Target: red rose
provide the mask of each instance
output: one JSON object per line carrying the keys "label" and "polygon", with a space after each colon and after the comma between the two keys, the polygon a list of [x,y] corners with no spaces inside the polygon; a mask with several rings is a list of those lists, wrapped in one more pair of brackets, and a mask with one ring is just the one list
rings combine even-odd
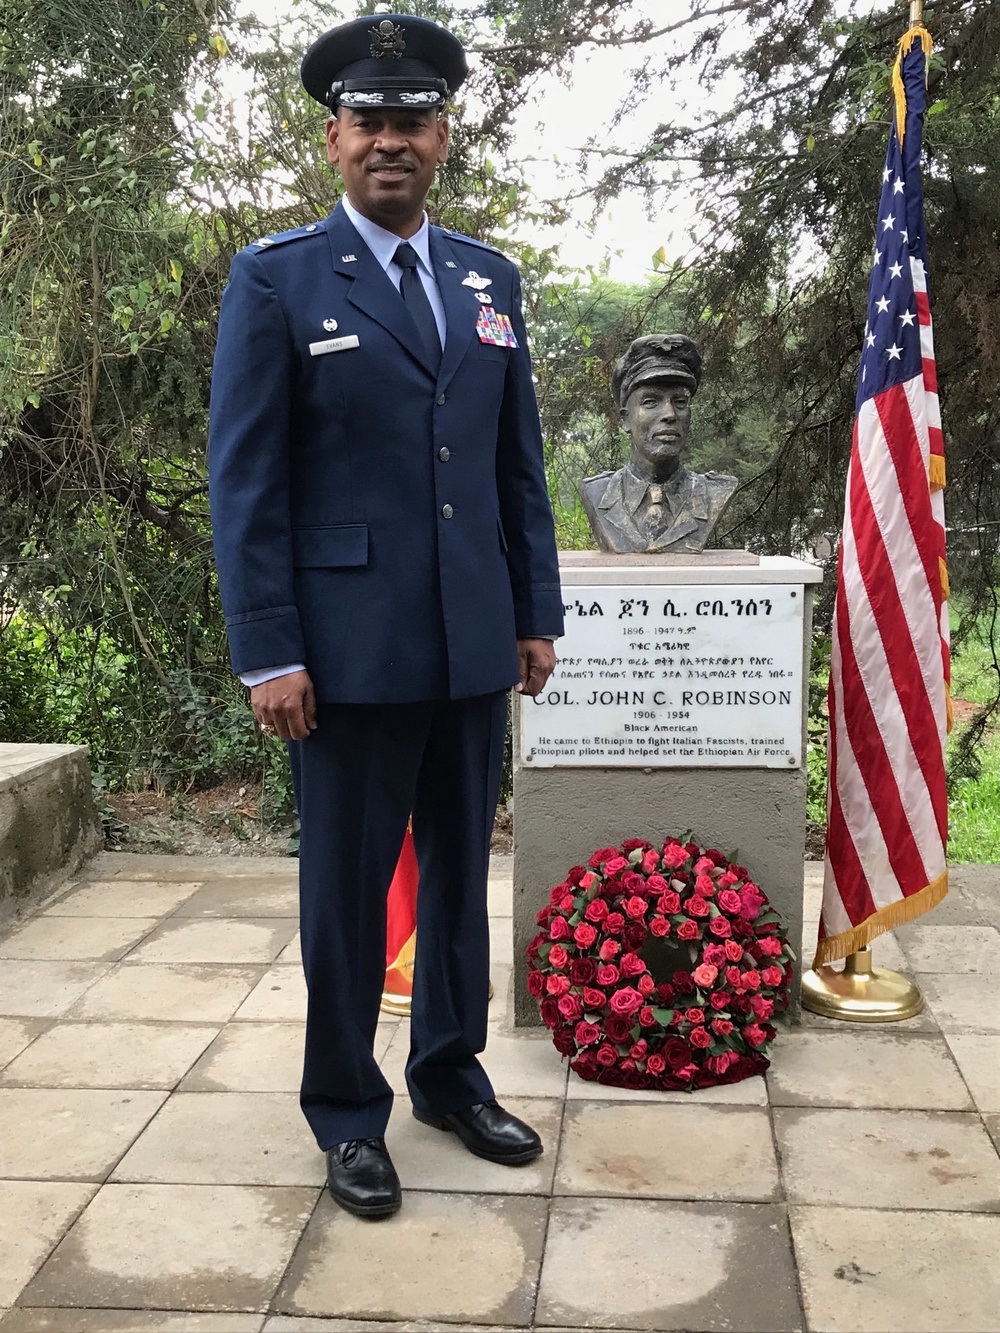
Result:
{"label": "red rose", "polygon": [[674,1010],[673,1014],[670,1020],[670,1026],[681,1027],[684,1021],[684,1011],[679,1008]]}
{"label": "red rose", "polygon": [[644,894],[646,889],[646,883],[643,877],[633,870],[628,870],[621,875],[621,882],[623,891],[632,894]]}
{"label": "red rose", "polygon": [[704,949],[703,956],[704,962],[717,968],[722,967],[726,960],[726,952],[723,945],[714,943],[709,945]]}
{"label": "red rose", "polygon": [[689,897],[686,907],[687,912],[694,917],[705,917],[709,915],[709,905],[705,898],[697,894]]}
{"label": "red rose", "polygon": [[587,873],[586,868],[582,866],[573,866],[567,876],[568,883],[575,886],[581,884]]}
{"label": "red rose", "polygon": [[604,1025],[606,1035],[611,1042],[622,1043],[630,1039],[631,1022],[619,1016],[612,1014],[605,1021]]}
{"label": "red rose", "polygon": [[609,847],[597,851],[590,857],[589,862],[590,867],[596,870],[604,863],[618,856],[618,852],[617,848]]}
{"label": "red rose", "polygon": [[731,939],[726,941],[724,946],[726,958],[732,962],[739,962],[743,956],[743,947],[736,941]]}
{"label": "red rose", "polygon": [[712,919],[709,924],[709,931],[718,938],[728,938],[731,934],[731,927],[727,918],[721,915]]}
{"label": "red rose", "polygon": [[592,885],[596,884],[598,879],[597,875],[592,872],[588,871],[582,877],[579,882],[579,886],[585,889],[589,889]]}
{"label": "red rose", "polygon": [[622,987],[609,998],[612,1012],[619,1016],[627,1018],[636,1012],[641,1006],[643,1002],[640,993],[631,987]]}
{"label": "red rose", "polygon": [[734,1026],[731,1021],[721,1018],[717,1018],[711,1021],[711,1028],[713,1032],[720,1036],[726,1036],[732,1032]]}
{"label": "red rose", "polygon": [[711,1036],[704,1026],[698,1026],[693,1028],[689,1034],[689,1041],[692,1046],[699,1049],[704,1049],[711,1046],[712,1042]]}
{"label": "red rose", "polygon": [[650,932],[654,937],[661,938],[668,936],[671,928],[670,923],[662,916],[655,916],[649,923],[649,928]]}
{"label": "red rose", "polygon": [[661,1003],[668,1006],[674,998],[675,994],[674,986],[669,983],[659,983],[656,988],[657,995]]}
{"label": "red rose", "polygon": [[554,886],[550,892],[550,905],[560,905],[570,886],[565,883]]}
{"label": "red rose", "polygon": [[574,1053],[576,1049],[576,1044],[572,1029],[569,1025],[565,1024],[558,1028],[553,1035],[553,1043],[558,1052],[562,1055],[569,1055]]}
{"label": "red rose", "polygon": [[627,916],[634,920],[642,920],[648,909],[648,904],[645,898],[637,896],[632,896],[625,900],[623,905]]}
{"label": "red rose", "polygon": [[647,1043],[644,1038],[640,1038],[629,1050],[630,1057],[636,1060],[644,1059],[647,1049]]}
{"label": "red rose", "polygon": [[693,1025],[701,1024],[705,1022],[705,1017],[703,1009],[699,1007],[690,1007],[685,1012],[684,1016],[686,1021]]}
{"label": "red rose", "polygon": [[721,889],[730,887],[738,882],[739,878],[731,869],[726,869],[719,878],[717,886]]}
{"label": "red rose", "polygon": [[620,979],[620,971],[614,964],[606,964],[597,968],[596,977],[597,982],[600,986],[609,987],[616,985]]}
{"label": "red rose", "polygon": [[782,984],[783,976],[783,972],[781,968],[776,966],[770,966],[762,970],[761,975],[762,980],[765,985],[771,987],[778,987]]}
{"label": "red rose", "polygon": [[730,888],[721,888],[718,894],[717,901],[720,909],[730,914],[739,915],[742,909],[742,902],[739,894]]}
{"label": "red rose", "polygon": [[751,1024],[744,1028],[742,1034],[747,1043],[753,1047],[758,1047],[764,1044],[767,1038],[765,1031],[757,1024]]}
{"label": "red rose", "polygon": [[573,933],[573,937],[577,945],[582,948],[588,948],[593,944],[597,937],[597,931],[595,927],[587,921],[583,921],[578,924]]}
{"label": "red rose", "polygon": [[655,1076],[662,1074],[666,1068],[666,1062],[662,1055],[654,1054],[648,1056],[646,1062],[646,1068],[648,1073]]}
{"label": "red rose", "polygon": [[665,844],[663,849],[662,858],[665,865],[672,870],[681,867],[688,859],[688,853],[679,843],[671,842]]}
{"label": "red rose", "polygon": [[721,1055],[708,1057],[705,1063],[706,1068],[713,1074],[717,1076],[723,1075],[729,1067],[729,1061],[727,1057],[730,1054],[735,1054],[735,1052],[726,1052]]}
{"label": "red rose", "polygon": [[572,914],[575,907],[575,902],[574,898],[571,894],[567,893],[561,900],[558,905],[559,909],[566,914]]}
{"label": "red rose", "polygon": [[561,996],[558,1001],[559,1011],[563,1018],[569,1021],[574,1021],[582,1017],[582,1005],[580,999],[577,995],[568,993]]}
{"label": "red rose", "polygon": [[606,1002],[606,996],[604,992],[595,988],[587,986],[583,991],[583,1003],[585,1008],[592,1011],[598,1010],[604,1006]]}
{"label": "red rose", "polygon": [[640,947],[645,939],[646,933],[645,926],[637,922],[630,922],[624,927],[623,934],[623,942],[629,948],[634,950]]}
{"label": "red rose", "polygon": [[620,1066],[619,1066],[622,1072],[627,1074],[635,1071],[637,1067],[635,1060],[630,1057],[627,1057],[621,1061]]}
{"label": "red rose", "polygon": [[569,968],[569,975],[571,982],[575,985],[585,985],[593,980],[596,974],[596,963],[591,958],[576,958],[571,961]]}
{"label": "red rose", "polygon": [[770,1018],[774,1012],[774,1002],[770,999],[758,994],[751,997],[751,1009],[758,1021],[763,1022]]}
{"label": "red rose", "polygon": [[621,932],[624,926],[625,918],[620,912],[610,912],[606,920],[605,924],[607,931],[611,934],[617,934]]}
{"label": "red rose", "polygon": [[715,1010],[721,1010],[726,1008],[730,999],[726,993],[719,991],[714,991],[709,998],[711,1008]]}
{"label": "red rose", "polygon": [[658,910],[667,915],[671,915],[677,913],[680,909],[680,895],[672,890],[670,890],[661,894],[657,904]]}
{"label": "red rose", "polygon": [[576,1024],[575,1033],[575,1039],[578,1045],[583,1046],[591,1045],[595,1043],[599,1040],[601,1035],[600,1030],[597,1026],[585,1021],[582,1021]]}
{"label": "red rose", "polygon": [[718,975],[718,968],[707,963],[703,963],[693,971],[693,980],[698,987],[706,989],[710,988],[714,983]]}
{"label": "red rose", "polygon": [[761,977],[759,972],[755,969],[748,969],[742,973],[742,984],[745,989],[751,991],[758,990],[761,984]]}
{"label": "red rose", "polygon": [[676,1070],[687,1064],[689,1059],[689,1052],[687,1044],[680,1037],[671,1037],[665,1042],[661,1052],[667,1066],[672,1070]]}
{"label": "red rose", "polygon": [[644,1005],[639,1011],[638,1016],[638,1020],[641,1026],[646,1027],[650,1027],[655,1025],[657,1021],[654,1015],[653,1010],[650,1006]]}
{"label": "red rose", "polygon": [[633,977],[642,974],[646,969],[645,964],[639,956],[632,952],[627,952],[622,955],[619,965],[622,975],[626,977]]}
{"label": "red rose", "polygon": [[690,941],[700,938],[700,933],[699,928],[696,922],[689,919],[681,922],[676,931],[677,938],[684,941]]}
{"label": "red rose", "polygon": [[678,969],[673,973],[672,982],[677,991],[683,993],[692,989],[693,981],[691,974],[685,970]]}
{"label": "red rose", "polygon": [[764,936],[758,940],[758,946],[761,956],[775,958],[781,954],[783,948],[782,941],[778,938],[774,936]]}
{"label": "red rose", "polygon": [[537,924],[545,927],[552,918],[554,911],[553,907],[546,907],[539,911],[536,918]]}
{"label": "red rose", "polygon": [[535,937],[528,945],[526,951],[526,955],[529,960],[538,960],[540,956],[540,945],[544,942],[546,937],[542,934]]}
{"label": "red rose", "polygon": [[610,962],[621,952],[621,944],[615,940],[605,939],[600,946],[598,953],[601,960],[605,962]]}
{"label": "red rose", "polygon": [[623,853],[627,855],[636,850],[644,851],[651,847],[651,844],[646,840],[638,838],[634,838],[623,841],[622,848]]}
{"label": "red rose", "polygon": [[652,993],[655,988],[655,984],[652,977],[648,973],[644,973],[638,980],[636,984],[640,993],[647,997]]}
{"label": "red rose", "polygon": [[555,942],[569,939],[572,933],[568,923],[562,916],[556,916],[551,923],[549,931],[550,939]]}
{"label": "red rose", "polygon": [[548,962],[551,967],[561,970],[565,968],[569,962],[570,957],[565,947],[561,945],[557,944],[550,949],[548,957]]}
{"label": "red rose", "polygon": [[584,913],[585,919],[598,925],[604,922],[607,918],[609,911],[607,904],[602,898],[596,898],[587,905]]}
{"label": "red rose", "polygon": [[540,1009],[540,1016],[547,1027],[554,1028],[559,1022],[561,1017],[559,1013],[557,1001],[553,997],[548,997],[541,1002]]}
{"label": "red rose", "polygon": [[727,984],[732,988],[736,988],[740,986],[742,981],[742,973],[738,967],[732,966],[727,968],[725,974]]}
{"label": "red rose", "polygon": [[545,986],[547,994],[554,996],[560,996],[566,993],[569,989],[571,984],[568,977],[562,974],[557,975],[551,975],[547,977]]}
{"label": "red rose", "polygon": [[616,855],[607,861],[604,867],[604,874],[609,877],[619,872],[628,868],[629,863],[626,858]]}
{"label": "red rose", "polygon": [[596,1053],[596,1057],[598,1064],[605,1068],[609,1068],[617,1063],[618,1059],[618,1053],[612,1045],[605,1044],[600,1047]]}
{"label": "red rose", "polygon": [[527,984],[529,994],[535,998],[539,998],[544,993],[545,979],[543,974],[537,971],[532,971],[528,973]]}
{"label": "red rose", "polygon": [[647,892],[655,894],[659,894],[665,892],[668,887],[667,882],[662,875],[656,873],[649,875],[646,884]]}

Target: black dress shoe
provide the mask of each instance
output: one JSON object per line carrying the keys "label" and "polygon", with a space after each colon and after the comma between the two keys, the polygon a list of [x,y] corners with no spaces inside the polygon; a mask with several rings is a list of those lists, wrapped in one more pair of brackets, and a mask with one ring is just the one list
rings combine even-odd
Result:
{"label": "black dress shoe", "polygon": [[492,1162],[510,1165],[521,1165],[536,1159],[544,1151],[541,1139],[535,1131],[491,1100],[442,1115],[413,1108],[413,1113],[416,1119],[430,1126],[455,1133],[470,1152]]}
{"label": "black dress shoe", "polygon": [[351,1140],[334,1146],[327,1151],[327,1183],[332,1197],[345,1210],[359,1217],[375,1220],[390,1216],[402,1205],[400,1183],[382,1137]]}

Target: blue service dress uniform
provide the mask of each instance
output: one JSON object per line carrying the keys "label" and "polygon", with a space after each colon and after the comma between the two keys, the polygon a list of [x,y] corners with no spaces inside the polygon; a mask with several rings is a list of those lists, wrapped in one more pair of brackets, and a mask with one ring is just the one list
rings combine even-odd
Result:
{"label": "blue service dress uniform", "polygon": [[[493,1093],[476,1056],[485,1046],[488,964],[485,886],[490,832],[502,768],[507,692],[518,679],[516,639],[562,633],[562,607],[554,536],[517,270],[499,251],[433,226],[429,248],[448,326],[440,367],[436,368],[399,293],[339,204],[328,219],[253,244],[235,257],[222,305],[212,393],[209,460],[214,542],[234,671],[241,673],[304,662],[316,689],[319,725],[307,740],[289,744],[302,828],[300,875],[303,959],[310,996],[301,1104],[321,1146],[384,1133],[392,1095],[371,1054],[384,970],[385,897],[411,809],[421,877],[408,1085],[415,1107],[444,1113],[488,1099]],[[511,320],[513,338],[483,341],[476,324],[484,305]]]}

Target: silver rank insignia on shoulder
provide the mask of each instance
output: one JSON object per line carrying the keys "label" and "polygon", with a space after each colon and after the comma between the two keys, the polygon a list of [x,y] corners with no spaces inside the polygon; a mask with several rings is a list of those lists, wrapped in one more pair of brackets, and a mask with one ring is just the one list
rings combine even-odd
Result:
{"label": "silver rank insignia on shoulder", "polygon": [[263,236],[251,243],[260,247],[266,247],[275,243],[272,238],[268,236]]}
{"label": "silver rank insignia on shoulder", "polygon": [[347,263],[350,262],[357,262],[357,258],[355,254],[345,254],[341,256],[341,262]]}
{"label": "silver rank insignia on shoulder", "polygon": [[323,328],[328,332],[334,332],[338,327],[338,320],[331,318],[323,320]]}
{"label": "silver rank insignia on shoulder", "polygon": [[468,277],[462,280],[462,285],[468,286],[478,290],[491,285],[493,279],[486,277],[482,277],[474,270],[470,270]]}

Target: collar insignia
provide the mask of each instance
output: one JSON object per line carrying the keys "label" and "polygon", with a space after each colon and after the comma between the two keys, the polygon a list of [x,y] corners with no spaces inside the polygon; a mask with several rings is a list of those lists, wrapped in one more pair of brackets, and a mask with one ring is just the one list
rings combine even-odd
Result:
{"label": "collar insignia", "polygon": [[357,258],[355,254],[343,254],[341,257],[341,262],[346,263],[357,262]]}

